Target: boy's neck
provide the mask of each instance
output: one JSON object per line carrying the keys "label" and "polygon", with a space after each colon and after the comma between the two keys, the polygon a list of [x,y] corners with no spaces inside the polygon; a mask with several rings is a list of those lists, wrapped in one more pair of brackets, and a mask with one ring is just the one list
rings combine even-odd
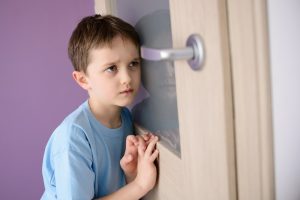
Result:
{"label": "boy's neck", "polygon": [[102,124],[108,128],[117,128],[121,126],[121,116],[120,111],[121,113],[121,107],[116,106],[106,107],[100,104],[89,99],[88,102],[91,112],[92,112],[97,120]]}

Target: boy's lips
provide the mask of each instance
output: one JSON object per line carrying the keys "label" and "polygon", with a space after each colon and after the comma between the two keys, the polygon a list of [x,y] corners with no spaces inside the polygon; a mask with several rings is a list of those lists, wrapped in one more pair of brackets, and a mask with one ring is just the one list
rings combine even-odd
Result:
{"label": "boy's lips", "polygon": [[133,89],[129,88],[131,89],[127,89],[120,92],[122,94],[126,94],[134,92],[133,91]]}

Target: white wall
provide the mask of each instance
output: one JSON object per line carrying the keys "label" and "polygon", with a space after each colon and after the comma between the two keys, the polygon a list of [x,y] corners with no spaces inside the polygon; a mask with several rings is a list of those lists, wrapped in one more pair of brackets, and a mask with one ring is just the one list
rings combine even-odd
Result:
{"label": "white wall", "polygon": [[276,193],[277,200],[300,200],[300,0],[268,0],[269,26],[271,53],[272,86],[273,100],[273,112],[274,134],[275,167]]}

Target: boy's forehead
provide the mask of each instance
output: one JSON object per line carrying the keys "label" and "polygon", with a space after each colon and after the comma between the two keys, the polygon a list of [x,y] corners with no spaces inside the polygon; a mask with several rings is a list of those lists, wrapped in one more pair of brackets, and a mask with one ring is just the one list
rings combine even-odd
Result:
{"label": "boy's forehead", "polygon": [[136,56],[136,54],[139,54],[139,49],[132,43],[130,44],[126,42],[125,43],[121,42],[119,43],[112,44],[110,45],[108,44],[91,49],[92,52],[96,52],[106,54],[114,56],[117,52],[122,51],[123,51],[123,55],[124,53],[129,55]]}
{"label": "boy's forehead", "polygon": [[139,50],[137,46],[132,42],[128,39],[125,40],[116,38],[112,42],[105,44],[101,45],[91,49],[89,54],[91,59],[100,58],[104,61],[107,60],[115,60],[120,59],[120,56],[128,57],[129,58],[130,56],[130,59],[139,57]]}
{"label": "boy's forehead", "polygon": [[138,47],[136,45],[131,39],[127,38],[124,36],[116,35],[118,36],[116,36],[110,41],[103,45],[109,47],[109,48],[113,48],[113,47],[121,45],[126,46],[133,46],[137,49]]}

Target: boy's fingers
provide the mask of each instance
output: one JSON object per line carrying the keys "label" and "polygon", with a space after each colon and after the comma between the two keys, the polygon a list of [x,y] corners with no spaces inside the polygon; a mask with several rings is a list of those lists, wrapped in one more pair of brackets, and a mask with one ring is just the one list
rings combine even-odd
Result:
{"label": "boy's fingers", "polygon": [[130,163],[133,159],[132,155],[130,154],[126,154],[128,155],[123,155],[125,156],[121,159],[121,163],[124,165]]}
{"label": "boy's fingers", "polygon": [[144,147],[140,145],[138,147],[138,152],[139,156],[143,156],[144,154]]}
{"label": "boy's fingers", "polygon": [[143,135],[146,137],[146,140],[149,140],[154,137],[154,136],[155,135],[150,132],[147,133]]}
{"label": "boy's fingers", "polygon": [[142,134],[141,137],[146,141],[150,139],[150,134],[148,133],[146,134]]}
{"label": "boy's fingers", "polygon": [[144,148],[146,145],[146,144],[143,138],[144,137],[138,136],[136,136],[138,141],[138,145],[140,146],[141,144]]}
{"label": "boy's fingers", "polygon": [[128,145],[132,144],[136,145],[138,142],[137,138],[133,135],[128,135],[126,139],[126,145]]}
{"label": "boy's fingers", "polygon": [[130,154],[129,153],[126,157],[126,159],[127,163],[131,162],[133,160],[133,156]]}
{"label": "boy's fingers", "polygon": [[153,133],[148,132],[146,135],[145,133],[146,137],[145,139],[144,137],[145,143],[145,145],[148,146],[148,145],[155,136],[156,135],[151,134]]}
{"label": "boy's fingers", "polygon": [[148,155],[151,155],[153,151],[158,140],[158,138],[156,135],[151,141],[148,146],[145,153]]}
{"label": "boy's fingers", "polygon": [[150,161],[153,162],[154,162],[156,158],[157,158],[159,154],[159,150],[157,148],[150,157]]}

